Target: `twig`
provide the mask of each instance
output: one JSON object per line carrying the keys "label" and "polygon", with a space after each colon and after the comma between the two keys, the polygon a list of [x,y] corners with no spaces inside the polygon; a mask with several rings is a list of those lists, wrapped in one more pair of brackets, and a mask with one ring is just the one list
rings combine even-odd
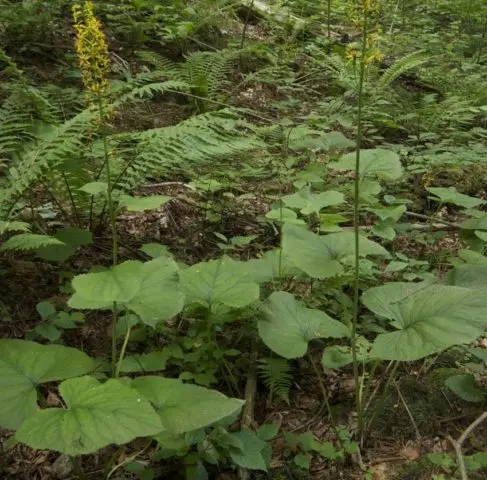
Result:
{"label": "twig", "polygon": [[468,480],[468,476],[467,473],[463,454],[462,450],[462,446],[465,441],[470,434],[483,422],[487,419],[487,411],[483,413],[467,427],[457,440],[453,439],[449,434],[447,437],[455,451],[457,458],[460,474],[462,480]]}
{"label": "twig", "polygon": [[397,383],[394,380],[394,386],[395,386],[398,393],[400,399],[407,412],[413,426],[415,430],[417,440],[421,440],[421,435],[418,428],[413,416],[403,396]]}
{"label": "twig", "polygon": [[[257,343],[255,342],[251,346],[250,366],[245,389],[245,404],[243,410],[241,421],[241,428],[251,429],[254,423],[254,406],[257,387],[257,378],[255,365],[258,357],[258,350]],[[238,472],[238,476],[239,480],[249,480],[249,473],[247,469],[239,467]]]}
{"label": "twig", "polygon": [[144,184],[140,186],[143,188],[153,188],[169,186],[182,186],[189,189],[196,191],[198,190],[194,187],[190,185],[183,182],[171,181],[172,182],[167,182]]}
{"label": "twig", "polygon": [[430,216],[413,212],[407,211],[404,213],[408,216],[424,220],[430,222],[434,222],[438,223],[457,229],[462,229],[461,225],[459,224],[443,220],[437,217]]}

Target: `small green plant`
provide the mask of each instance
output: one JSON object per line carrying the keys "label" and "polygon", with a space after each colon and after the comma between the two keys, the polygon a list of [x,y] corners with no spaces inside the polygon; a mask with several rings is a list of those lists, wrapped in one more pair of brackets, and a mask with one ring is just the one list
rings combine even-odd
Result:
{"label": "small green plant", "polygon": [[350,434],[342,425],[337,428],[339,433],[340,447],[336,448],[331,442],[321,442],[310,432],[306,432],[302,434],[296,434],[285,432],[284,436],[286,443],[286,454],[293,457],[293,463],[297,466],[305,470],[309,470],[314,455],[318,455],[321,457],[331,461],[343,461],[346,455],[357,453],[358,449],[358,444],[350,440]]}
{"label": "small green plant", "polygon": [[65,330],[75,329],[79,327],[79,324],[84,323],[85,318],[82,312],[73,312],[69,313],[64,311],[57,311],[54,305],[49,302],[40,302],[36,308],[43,322],[26,335],[26,338],[30,340],[35,340],[37,336],[43,338],[53,343],[55,343],[60,340],[63,332]]}

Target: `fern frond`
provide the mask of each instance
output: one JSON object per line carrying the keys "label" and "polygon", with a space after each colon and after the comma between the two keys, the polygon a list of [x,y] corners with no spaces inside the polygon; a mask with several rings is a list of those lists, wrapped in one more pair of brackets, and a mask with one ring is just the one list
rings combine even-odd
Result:
{"label": "fern frond", "polygon": [[287,360],[279,358],[263,358],[258,361],[257,367],[259,376],[270,393],[271,396],[276,395],[289,403],[289,393],[292,383],[293,378],[292,374],[292,370]]}
{"label": "fern frond", "polygon": [[93,120],[97,118],[97,112],[87,109],[61,125],[49,127],[37,140],[26,146],[24,150],[17,160],[9,169],[6,184],[0,191],[0,217],[8,215],[17,202],[34,183],[38,182],[46,171],[55,172],[57,167],[63,162],[77,156],[83,151],[84,141],[91,129]]}
{"label": "fern frond", "polygon": [[2,234],[6,232],[19,231],[27,232],[30,231],[30,226],[28,223],[19,221],[0,221],[0,234]]}
{"label": "fern frond", "polygon": [[43,235],[27,233],[22,233],[24,234],[19,234],[12,237],[2,244],[0,250],[4,251],[9,250],[23,250],[21,251],[30,250],[35,250],[42,247],[56,245],[65,245],[64,243],[56,238],[47,235]]}
{"label": "fern frond", "polygon": [[128,93],[122,96],[113,106],[118,107],[125,103],[139,101],[142,99],[151,98],[156,95],[160,95],[165,93],[168,91],[180,91],[182,92],[190,90],[190,86],[186,83],[182,81],[172,80],[154,83],[149,83],[145,85],[136,87]]}
{"label": "fern frond", "polygon": [[391,85],[395,80],[408,71],[413,69],[429,61],[429,56],[425,55],[425,50],[421,50],[409,54],[397,60],[390,66],[387,69],[382,75],[378,82],[378,86],[383,89]]}
{"label": "fern frond", "polygon": [[154,129],[135,134],[131,138],[138,143],[136,156],[119,180],[119,187],[129,190],[139,183],[150,177],[165,173],[168,168],[182,169],[188,163],[195,165],[213,162],[263,147],[264,144],[253,131],[241,128],[235,113],[230,110],[224,110],[214,113],[208,113],[194,116],[174,126]]}
{"label": "fern frond", "polygon": [[152,51],[135,51],[137,57],[144,62],[154,67],[157,71],[168,72],[175,70],[177,64],[171,60],[167,58]]}
{"label": "fern frond", "polygon": [[180,64],[176,76],[187,82],[195,89],[195,93],[203,97],[214,98],[223,88],[227,83],[234,62],[240,55],[240,51],[230,50],[221,50],[216,52],[196,52],[189,55],[184,63]]}
{"label": "fern frond", "polygon": [[27,105],[25,93],[18,88],[10,94],[3,104],[0,110],[0,151],[11,153],[18,150],[24,142],[32,140],[34,138],[30,130],[32,123],[32,109]]}

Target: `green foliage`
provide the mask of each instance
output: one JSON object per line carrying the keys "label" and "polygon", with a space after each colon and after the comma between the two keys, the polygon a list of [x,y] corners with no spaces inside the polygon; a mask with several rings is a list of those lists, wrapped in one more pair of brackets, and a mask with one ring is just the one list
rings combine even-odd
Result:
{"label": "green foliage", "polygon": [[218,260],[196,264],[186,269],[181,272],[181,283],[185,293],[187,303],[198,303],[210,309],[216,304],[222,304],[229,307],[240,308],[244,307],[258,300],[259,296],[259,286],[250,279],[242,275],[242,263],[225,256]]}
{"label": "green foliage", "polygon": [[0,362],[0,384],[2,384],[1,397],[0,424],[4,427],[14,429],[22,425],[24,421],[32,417],[38,409],[36,387],[41,384],[79,376],[91,372],[95,366],[93,360],[79,350],[58,345],[42,345],[37,343],[19,340],[9,340],[1,339],[0,344],[1,357]]}
{"label": "green foliage", "polygon": [[[70,455],[99,454],[111,476],[126,472],[146,479],[178,474],[167,470],[180,460],[187,479],[211,478],[236,468],[271,472],[272,447],[280,427],[266,424],[253,432],[252,404],[237,428],[243,403],[207,386],[253,401],[254,373],[268,391],[266,417],[276,396],[291,405],[290,391],[295,374],[301,388],[303,358],[312,342],[312,360],[331,426],[329,443],[320,441],[311,431],[296,435],[285,432],[285,455],[306,475],[316,456],[339,463],[388,431],[402,438],[419,429],[437,434],[436,413],[448,417],[448,402],[484,405],[485,350],[469,346],[485,333],[487,312],[485,297],[487,228],[484,187],[487,128],[487,42],[484,5],[480,0],[409,2],[380,2],[379,18],[350,22],[349,6],[328,1],[329,11],[295,0],[283,6],[252,4],[256,14],[228,2],[200,0],[190,5],[180,1],[93,2],[110,50],[107,96],[84,95],[73,50],[65,40],[71,38],[70,2],[0,1],[0,226],[3,276],[26,265],[56,262],[39,268],[40,275],[20,274],[26,283],[43,276],[44,269],[70,281],[39,303],[44,288],[28,284],[25,307],[40,314],[34,323],[16,325],[18,306],[12,303],[9,287],[0,307],[2,330],[16,336],[27,329],[26,340],[0,339],[0,426],[15,430],[15,439],[33,447]],[[123,445],[141,437],[157,441],[159,450],[145,449],[114,466],[100,450],[111,444]],[[356,417],[329,386],[334,371],[354,372]],[[454,458],[442,454],[430,457],[431,469],[455,476]],[[464,458],[469,472],[486,467],[485,451]],[[340,426],[331,400],[345,407],[354,425]],[[403,362],[424,361],[416,378],[403,378]],[[359,52],[363,39],[381,51],[364,61]],[[98,361],[63,343],[97,349]],[[106,330],[112,333],[111,353],[98,348]],[[440,376],[444,354],[458,367]],[[326,379],[313,362],[319,348]],[[52,406],[52,391],[59,388],[59,404]],[[375,33],[359,31],[377,22]],[[316,396],[315,387],[297,396]]]}
{"label": "green foliage", "polygon": [[101,272],[79,275],[73,279],[73,287],[75,292],[67,304],[72,308],[83,309],[110,309],[115,302],[136,313],[145,324],[155,327],[158,322],[170,319],[180,312],[183,306],[183,295],[179,283],[178,268],[173,260],[165,257],[160,257],[145,263],[137,261],[128,261]]}
{"label": "green foliage", "polygon": [[[395,180],[402,176],[402,168],[399,157],[395,152],[382,149],[374,149],[370,150],[365,150],[361,151],[360,176],[363,179],[368,177]],[[355,165],[355,153],[351,153],[345,155],[335,163],[330,164],[330,168],[338,170],[353,170]]]}
{"label": "green foliage", "polygon": [[413,52],[397,60],[384,71],[381,76],[378,83],[381,88],[387,88],[396,80],[410,70],[421,65],[429,60],[428,56],[426,56],[424,51],[416,51],[418,52]]}
{"label": "green foliage", "polygon": [[150,401],[159,415],[162,427],[159,431],[164,431],[176,435],[205,427],[233,414],[240,410],[244,402],[236,399],[231,399],[218,392],[209,390],[198,386],[185,384],[177,380],[146,376],[135,379],[132,383],[133,388]]}
{"label": "green foliage", "polygon": [[[334,233],[323,236],[318,235],[303,228],[286,223],[283,228],[283,238],[282,242],[283,254],[289,257],[297,267],[313,278],[327,278],[336,276],[344,273],[344,267],[342,263],[354,256],[355,248],[353,233],[349,232]],[[389,253],[380,245],[362,236],[360,236],[359,251],[360,256],[374,255],[388,257]]]}
{"label": "green foliage", "polygon": [[274,292],[262,307],[264,318],[258,322],[259,335],[265,344],[276,353],[285,358],[290,359],[302,357],[306,354],[308,347],[308,342],[317,338],[340,338],[349,336],[348,328],[343,324],[333,319],[323,312],[319,310],[310,309],[305,307],[295,299],[293,295],[285,292]]}
{"label": "green foliage", "polygon": [[149,402],[120,380],[111,379],[101,385],[93,377],[83,377],[76,379],[66,380],[60,384],[60,391],[67,408],[50,408],[42,410],[26,420],[15,434],[17,439],[33,448],[54,450],[72,456],[93,453],[112,443],[121,444],[127,443],[135,438],[157,434],[163,427],[156,413]]}
{"label": "green foliage", "polygon": [[276,396],[289,403],[289,392],[292,385],[293,376],[291,367],[286,359],[278,358],[264,358],[259,360],[257,367],[259,376],[270,393],[270,398]]}
{"label": "green foliage", "polygon": [[363,303],[377,315],[387,318],[398,331],[377,335],[370,354],[382,359],[409,361],[420,359],[428,355],[440,352],[451,346],[473,341],[484,331],[487,301],[476,289],[448,286],[399,283],[391,283],[367,290],[363,296]]}
{"label": "green foliage", "polygon": [[43,235],[28,233],[14,235],[2,244],[1,250],[37,250],[44,247],[55,246],[65,246],[66,244],[57,238],[46,235]]}
{"label": "green foliage", "polygon": [[485,398],[486,393],[476,384],[475,379],[473,375],[465,374],[457,375],[448,378],[445,383],[449,389],[450,389],[455,393],[461,398],[466,401],[473,402],[483,402]]}

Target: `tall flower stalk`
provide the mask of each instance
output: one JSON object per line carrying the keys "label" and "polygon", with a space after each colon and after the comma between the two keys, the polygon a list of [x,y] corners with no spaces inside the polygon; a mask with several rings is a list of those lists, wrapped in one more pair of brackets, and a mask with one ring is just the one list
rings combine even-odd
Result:
{"label": "tall flower stalk", "polygon": [[360,375],[357,354],[357,327],[359,318],[360,302],[360,253],[359,249],[360,231],[360,166],[363,131],[364,85],[368,66],[375,61],[380,61],[382,56],[377,46],[380,31],[377,21],[379,10],[378,0],[357,0],[352,2],[350,16],[356,28],[361,34],[361,40],[359,44],[352,44],[348,47],[346,56],[353,63],[357,77],[357,104],[356,127],[356,147],[354,179],[354,200],[353,217],[355,250],[354,267],[353,312],[351,338],[351,344],[356,395],[357,425],[358,437],[362,439],[364,426],[363,391],[363,376]]}
{"label": "tall flower stalk", "polygon": [[[116,221],[116,212],[113,199],[113,187],[111,176],[110,154],[107,137],[107,130],[109,117],[107,109],[107,102],[110,92],[110,86],[108,78],[110,60],[106,39],[99,20],[95,17],[93,4],[91,0],[86,0],[82,5],[75,4],[72,10],[76,34],[76,51],[84,85],[88,94],[88,102],[92,107],[97,109],[99,115],[98,124],[103,143],[104,159],[102,170],[106,171],[107,195],[107,207],[109,213],[112,237],[112,262],[113,266],[117,265],[118,259],[118,241]],[[117,351],[116,341],[117,306],[115,302],[112,307],[112,360],[113,372],[116,372]]]}

